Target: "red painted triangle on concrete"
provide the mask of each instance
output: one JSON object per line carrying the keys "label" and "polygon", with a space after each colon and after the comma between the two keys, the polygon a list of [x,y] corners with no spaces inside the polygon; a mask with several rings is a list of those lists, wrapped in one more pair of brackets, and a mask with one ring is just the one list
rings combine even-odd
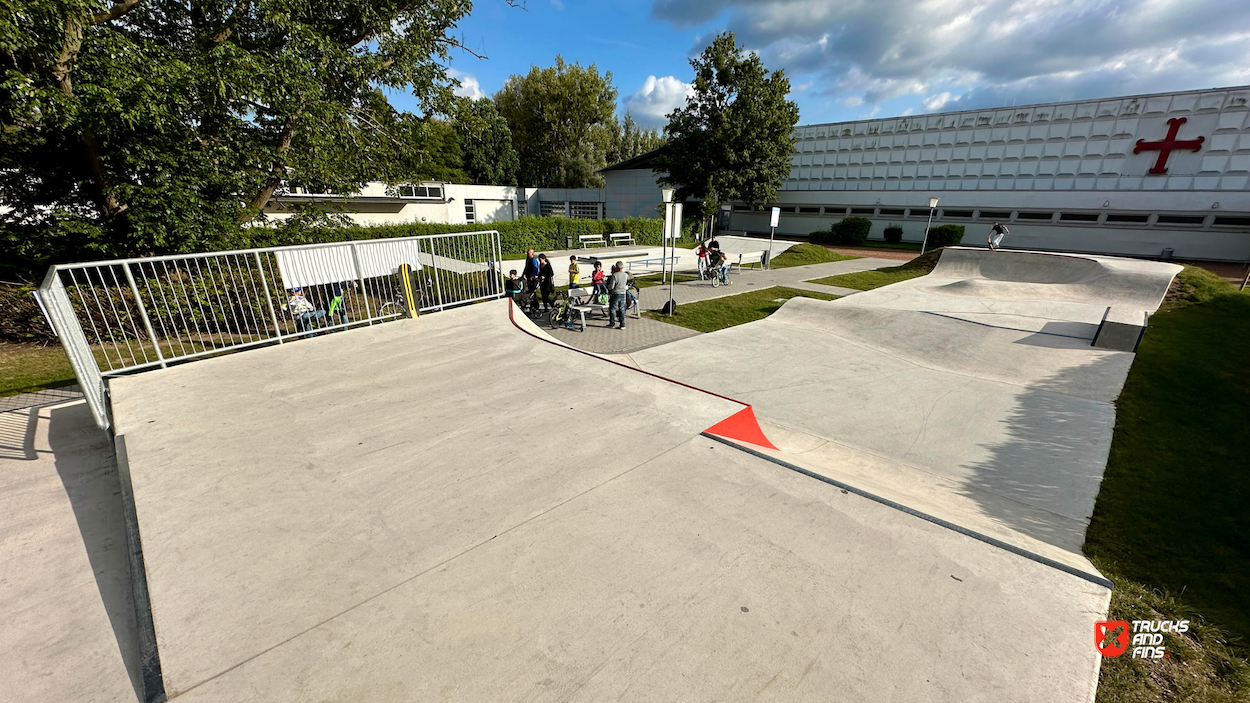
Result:
{"label": "red painted triangle on concrete", "polygon": [[734,440],[770,449],[777,450],[764,434],[758,423],[751,406],[747,406],[746,408],[705,430],[707,433]]}

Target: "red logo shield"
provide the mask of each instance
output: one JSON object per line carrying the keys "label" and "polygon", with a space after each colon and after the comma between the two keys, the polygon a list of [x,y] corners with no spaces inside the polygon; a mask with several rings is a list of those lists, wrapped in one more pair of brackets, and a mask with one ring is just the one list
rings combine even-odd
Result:
{"label": "red logo shield", "polygon": [[1098,651],[1102,656],[1110,658],[1118,657],[1126,651],[1129,641],[1129,625],[1127,621],[1098,621],[1095,625],[1095,640]]}

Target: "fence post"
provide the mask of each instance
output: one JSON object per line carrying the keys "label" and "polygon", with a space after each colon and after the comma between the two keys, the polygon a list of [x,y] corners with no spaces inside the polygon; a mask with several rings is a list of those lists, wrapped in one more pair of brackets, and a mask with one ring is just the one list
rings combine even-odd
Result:
{"label": "fence post", "polygon": [[435,289],[438,299],[438,309],[443,311],[443,294],[439,274],[439,270],[436,264],[435,244],[437,241],[437,237],[431,237],[428,241],[430,246],[431,260],[431,267],[434,271],[434,277]]}
{"label": "fence post", "polygon": [[[155,334],[152,326],[145,306],[142,300],[128,262],[123,262],[123,268],[130,287],[134,296],[146,330],[154,346],[156,356],[160,364],[161,368],[168,368],[160,347],[160,343]],[[126,333],[123,328],[122,333]]]}
{"label": "fence post", "polygon": [[373,325],[373,316],[371,310],[367,291],[357,248],[354,242],[348,244],[352,255],[354,267],[357,275],[359,285],[364,302],[366,315],[369,325]]}
{"label": "fence post", "polygon": [[267,284],[267,279],[259,252],[254,252],[255,258],[265,294],[267,304],[274,327],[274,331],[280,345],[284,342],[282,332],[272,301],[271,294]]}

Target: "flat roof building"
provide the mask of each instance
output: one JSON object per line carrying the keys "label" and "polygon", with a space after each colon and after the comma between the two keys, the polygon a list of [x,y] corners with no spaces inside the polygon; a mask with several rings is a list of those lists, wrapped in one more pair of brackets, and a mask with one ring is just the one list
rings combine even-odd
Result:
{"label": "flat roof building", "polygon": [[[1250,260],[1250,86],[798,126],[794,132],[795,151],[790,172],[776,202],[759,211],[738,203],[721,223],[725,229],[768,232],[769,206],[782,207],[778,233],[804,235],[851,215],[873,220],[872,239],[881,239],[886,226],[901,226],[904,240],[919,241],[924,235],[931,197],[940,199],[932,223],[966,225],[965,244],[978,244],[993,220],[1003,221],[1011,230],[1006,247],[1159,257],[1240,261]],[[605,168],[607,217],[653,214],[661,196],[644,156]]]}

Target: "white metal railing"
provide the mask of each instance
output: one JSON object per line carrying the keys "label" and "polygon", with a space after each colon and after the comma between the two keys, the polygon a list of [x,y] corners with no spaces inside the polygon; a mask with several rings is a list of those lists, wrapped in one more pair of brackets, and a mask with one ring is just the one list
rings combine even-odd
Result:
{"label": "white metal railing", "polygon": [[[97,424],[106,430],[111,426],[106,378],[258,346],[407,317],[409,305],[422,313],[499,297],[502,292],[500,234],[489,231],[115,260],[51,266],[36,296],[71,362]],[[399,271],[404,263],[413,270],[412,301],[406,301]]]}

